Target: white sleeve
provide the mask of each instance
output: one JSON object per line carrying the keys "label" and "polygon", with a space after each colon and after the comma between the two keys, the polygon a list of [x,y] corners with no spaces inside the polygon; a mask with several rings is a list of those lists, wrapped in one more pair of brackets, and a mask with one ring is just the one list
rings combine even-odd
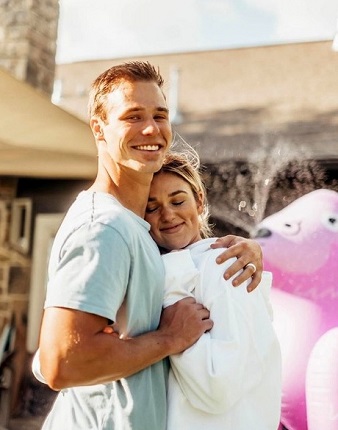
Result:
{"label": "white sleeve", "polygon": [[162,255],[165,269],[165,275],[164,298],[163,307],[165,308],[186,297],[194,297],[194,291],[199,280],[199,273],[193,261],[189,250],[183,250],[179,251],[174,251],[168,254]]}
{"label": "white sleeve", "polygon": [[45,384],[46,384],[46,381],[41,372],[40,357],[39,353],[39,349],[38,349],[35,354],[33,358],[32,365],[32,372],[36,379]]}
{"label": "white sleeve", "polygon": [[259,285],[259,288],[264,299],[266,307],[271,319],[272,322],[273,320],[273,310],[272,305],[270,300],[270,296],[272,284],[273,276],[271,272],[263,271],[261,281]]}
{"label": "white sleeve", "polygon": [[[191,347],[182,353],[170,357],[173,372],[180,387],[186,397],[195,408],[214,414],[224,413],[236,403],[246,393],[259,383],[262,377],[264,369],[264,358],[259,350],[261,344],[255,340],[262,335],[260,329],[262,324],[271,324],[262,296],[253,295],[246,290],[247,283],[235,288],[231,285],[231,280],[225,282],[223,275],[225,268],[215,264],[213,252],[208,259],[201,269],[202,285],[202,293],[206,295],[203,303],[210,311],[211,318],[214,322],[214,327],[210,332],[206,333]],[[264,312],[265,318],[256,315]],[[259,320],[258,327],[255,321],[255,317]]]}

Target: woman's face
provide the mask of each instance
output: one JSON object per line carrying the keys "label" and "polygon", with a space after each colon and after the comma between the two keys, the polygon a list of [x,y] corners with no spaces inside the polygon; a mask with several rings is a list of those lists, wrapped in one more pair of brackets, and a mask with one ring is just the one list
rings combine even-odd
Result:
{"label": "woman's face", "polygon": [[158,246],[167,250],[181,249],[201,239],[198,216],[202,213],[203,207],[203,198],[202,194],[196,199],[189,184],[179,176],[174,174],[165,172],[154,176],[151,185],[149,197],[146,212],[145,219],[151,226],[150,233]]}

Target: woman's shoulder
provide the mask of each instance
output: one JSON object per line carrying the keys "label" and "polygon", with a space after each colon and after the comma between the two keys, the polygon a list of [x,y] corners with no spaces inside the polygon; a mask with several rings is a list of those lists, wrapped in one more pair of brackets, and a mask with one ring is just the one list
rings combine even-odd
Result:
{"label": "woman's shoulder", "polygon": [[217,238],[215,237],[210,238],[202,239],[192,244],[185,249],[189,249],[192,255],[197,254],[203,253],[208,251],[211,250],[210,245],[215,242]]}
{"label": "woman's shoulder", "polygon": [[215,242],[217,238],[213,236],[213,238],[202,239],[199,241],[189,246],[189,250],[194,261],[199,263],[208,261],[213,262],[215,266],[220,267],[224,266],[224,264],[231,265],[236,258],[231,258],[222,265],[218,265],[215,261],[218,255],[222,253],[226,248],[214,248],[216,249],[211,248],[211,244]]}

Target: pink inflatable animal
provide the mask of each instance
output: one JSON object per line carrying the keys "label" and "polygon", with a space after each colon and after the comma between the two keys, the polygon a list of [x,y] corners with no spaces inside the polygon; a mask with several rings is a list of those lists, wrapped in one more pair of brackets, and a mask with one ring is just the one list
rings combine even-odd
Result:
{"label": "pink inflatable animal", "polygon": [[280,211],[266,218],[259,224],[256,238],[262,246],[265,269],[273,273],[272,303],[274,307],[274,323],[281,345],[283,362],[282,425],[289,430],[338,430],[338,193],[332,190],[319,189],[301,197]]}

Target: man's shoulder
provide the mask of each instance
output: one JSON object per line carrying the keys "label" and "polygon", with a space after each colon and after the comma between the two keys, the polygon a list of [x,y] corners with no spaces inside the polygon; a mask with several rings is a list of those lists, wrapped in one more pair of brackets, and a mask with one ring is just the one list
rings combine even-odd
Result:
{"label": "man's shoulder", "polygon": [[[95,197],[93,193],[85,192],[81,192],[69,208],[60,226],[56,236],[55,241],[60,247],[71,238],[83,235],[85,231],[94,230],[110,230],[113,224],[113,220],[117,220],[122,218],[122,212],[113,199],[105,198],[103,196]],[[114,223],[118,225],[118,221]]]}
{"label": "man's shoulder", "polygon": [[122,206],[113,196],[106,193],[83,191],[78,196],[69,209],[64,220],[64,224],[72,225],[74,227],[89,224],[99,223],[103,225],[112,226],[120,223],[125,224],[132,221],[132,216],[127,209]]}
{"label": "man's shoulder", "polygon": [[138,217],[120,204],[114,197],[104,193],[81,192],[77,198],[69,209],[59,229],[54,242],[54,247],[61,249],[65,246],[72,246],[72,244],[83,243],[89,245],[89,242],[94,242],[98,240],[102,243],[126,244],[131,246],[134,243],[138,242],[138,238],[145,242],[150,239],[148,224],[143,219]]}

